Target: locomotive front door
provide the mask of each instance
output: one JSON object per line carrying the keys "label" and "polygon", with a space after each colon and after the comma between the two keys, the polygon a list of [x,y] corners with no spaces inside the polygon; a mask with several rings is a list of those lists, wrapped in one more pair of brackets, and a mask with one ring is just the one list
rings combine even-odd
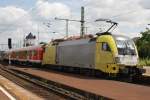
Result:
{"label": "locomotive front door", "polygon": [[100,43],[96,43],[96,69],[100,70],[104,72],[109,73],[110,69],[109,71],[109,65],[113,63],[114,61],[113,62],[113,57],[109,44],[106,42],[98,42]]}

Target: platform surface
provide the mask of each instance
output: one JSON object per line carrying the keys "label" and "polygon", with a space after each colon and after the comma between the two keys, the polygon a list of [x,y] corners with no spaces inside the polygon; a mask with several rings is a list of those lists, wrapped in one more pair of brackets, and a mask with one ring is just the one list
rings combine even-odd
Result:
{"label": "platform surface", "polygon": [[[6,90],[1,87],[0,88],[0,100],[10,100],[12,99],[8,97],[11,96]],[[8,95],[10,96],[7,96]]]}
{"label": "platform surface", "polygon": [[8,100],[10,99],[11,100],[16,100],[16,98],[20,100],[44,100],[35,94],[19,86],[11,81],[0,75],[0,87],[2,87],[7,93],[11,95],[14,99],[13,99],[9,97],[8,99],[8,95],[7,97],[5,93],[4,95],[4,92],[0,91],[1,92],[0,95],[0,100],[6,100],[1,97],[7,98],[5,99]]}
{"label": "platform surface", "polygon": [[57,82],[65,85],[79,89],[90,92],[106,97],[114,99],[125,100],[148,100],[150,97],[150,87],[146,86],[144,86],[128,83],[116,81],[110,80],[99,79],[93,78],[80,77],[79,75],[75,75],[69,74],[69,75],[64,73],[51,71],[52,72],[49,72],[38,70],[31,68],[25,69],[27,68],[15,68],[15,69],[32,74],[33,75],[39,76],[46,79],[51,80],[55,82]]}
{"label": "platform surface", "polygon": [[146,66],[143,68],[147,70],[146,71],[143,75],[150,76],[150,66]]}

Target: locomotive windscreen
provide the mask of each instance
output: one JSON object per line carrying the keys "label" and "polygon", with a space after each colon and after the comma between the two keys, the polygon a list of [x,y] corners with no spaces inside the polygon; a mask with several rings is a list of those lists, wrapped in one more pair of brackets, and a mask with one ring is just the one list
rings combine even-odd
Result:
{"label": "locomotive windscreen", "polygon": [[136,55],[135,47],[134,44],[133,40],[130,39],[126,37],[115,37],[116,41],[116,43],[118,50],[118,54],[121,55]]}

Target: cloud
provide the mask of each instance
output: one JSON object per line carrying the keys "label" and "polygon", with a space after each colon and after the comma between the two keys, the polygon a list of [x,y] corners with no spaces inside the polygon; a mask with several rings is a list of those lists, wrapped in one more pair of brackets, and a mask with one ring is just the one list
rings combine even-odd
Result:
{"label": "cloud", "polygon": [[[35,10],[30,13],[30,14],[32,17],[32,21],[36,22],[36,25],[40,26],[39,27],[40,34],[43,34],[41,35],[40,36],[40,40],[44,40],[43,41],[47,40],[47,42],[50,41],[50,38],[57,38],[65,36],[65,27],[66,29],[65,23],[67,22],[63,21],[57,21],[54,19],[55,17],[62,18],[70,18],[71,14],[71,11],[69,7],[63,3],[57,2],[49,2],[45,0],[38,0],[35,4]],[[42,23],[48,23],[46,22],[50,22],[50,24],[51,24],[49,28],[47,28],[45,24]],[[53,32],[56,32],[56,34],[53,34]]]}
{"label": "cloud", "polygon": [[24,32],[28,27],[28,32],[31,28],[30,29],[31,24],[30,15],[29,16],[28,12],[20,8],[18,8],[14,6],[7,6],[5,7],[0,7],[0,13],[1,11],[0,18],[0,37],[3,37],[0,39],[0,43],[7,43],[7,38],[8,38],[12,37],[14,42],[16,42],[16,41],[20,39],[18,38],[22,38],[22,36],[20,32]]}
{"label": "cloud", "polygon": [[[22,25],[25,25],[21,22],[24,21],[29,20],[29,16],[27,12],[24,10],[23,9],[12,6],[8,6],[6,7],[2,7],[4,8],[0,7],[1,16],[0,14],[0,22],[1,28],[7,28],[8,31],[10,29],[7,27],[14,27],[14,28],[18,27]],[[25,18],[24,16],[25,14]]]}
{"label": "cloud", "polygon": [[36,7],[37,13],[39,16],[45,18],[43,19],[48,19],[56,17],[65,17],[66,18],[67,16],[67,19],[70,15],[70,8],[64,4],[57,2],[51,3],[39,0],[36,4],[37,8]]}
{"label": "cloud", "polygon": [[[150,3],[148,3],[148,0],[85,0],[84,1],[87,13],[88,19],[92,21],[98,18],[106,18],[114,20],[112,21],[116,21],[120,24],[119,25],[120,30],[119,28],[120,33],[127,33],[123,35],[129,34],[136,33],[138,34],[141,30],[143,28],[144,30],[145,24],[146,26],[149,21],[150,15],[150,10],[144,9],[146,8],[141,7],[142,4],[139,2],[143,1],[143,2],[145,1],[145,3],[150,4]],[[95,25],[93,23],[91,26],[95,27]],[[136,35],[131,35],[134,36],[138,36]],[[130,29],[132,30],[129,30]]]}
{"label": "cloud", "polygon": [[[46,42],[50,41],[50,38],[54,38],[56,36],[53,34],[49,34],[53,31],[59,32],[63,31],[64,31],[65,27],[64,22],[58,23],[56,23],[60,25],[56,25],[54,21],[54,17],[58,17],[65,18],[70,16],[70,11],[69,7],[64,4],[56,2],[52,3],[50,3],[45,0],[38,0],[35,4],[31,10],[26,10],[20,7],[10,6],[0,7],[0,13],[1,11],[0,18],[0,37],[4,37],[0,39],[0,43],[7,43],[7,39],[11,37],[13,42],[18,44],[20,41],[23,42],[23,37],[29,33],[30,32],[31,32],[36,35],[37,35],[38,29],[40,33],[40,40],[42,41],[46,41]],[[53,26],[50,27],[53,29],[49,29],[42,23],[49,21],[47,20],[52,20],[53,18]],[[60,34],[59,38],[61,36]],[[65,32],[61,32],[63,33]]]}
{"label": "cloud", "polygon": [[142,7],[146,9],[150,9],[150,0],[142,0],[138,3],[140,3]]}

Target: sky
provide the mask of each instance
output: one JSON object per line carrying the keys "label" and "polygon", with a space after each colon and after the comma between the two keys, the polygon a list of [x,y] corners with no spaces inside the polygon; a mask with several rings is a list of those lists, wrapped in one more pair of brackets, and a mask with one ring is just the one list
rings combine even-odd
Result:
{"label": "sky", "polygon": [[[37,36],[39,31],[39,41],[48,42],[52,39],[60,38],[65,37],[65,21],[60,21],[53,19],[56,17],[61,18],[65,18],[77,20],[80,20],[80,14],[81,6],[85,6],[85,21],[86,21],[85,25],[87,28],[86,33],[89,34],[96,34],[97,32],[104,31],[109,27],[110,27],[110,24],[102,22],[95,22],[95,20],[101,18],[110,19],[118,23],[118,27],[112,31],[113,34],[117,34],[124,35],[131,37],[131,38],[140,36],[140,32],[145,30],[146,27],[150,27],[150,26],[146,25],[150,23],[150,0],[0,0],[0,44],[6,44],[8,40],[6,39],[11,38],[12,38],[13,43],[18,45],[23,43],[23,38],[30,32]],[[80,33],[80,23],[78,22],[69,22],[69,36],[73,36],[81,34]],[[50,23],[50,27],[46,27],[48,23]]]}

